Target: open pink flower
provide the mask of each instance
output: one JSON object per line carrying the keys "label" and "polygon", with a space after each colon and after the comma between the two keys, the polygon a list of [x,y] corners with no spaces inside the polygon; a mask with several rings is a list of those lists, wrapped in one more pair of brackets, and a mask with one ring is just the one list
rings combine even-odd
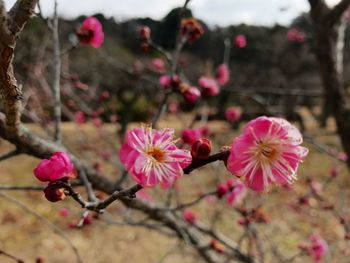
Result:
{"label": "open pink flower", "polygon": [[220,64],[218,67],[216,77],[216,81],[221,85],[225,85],[229,80],[230,75],[228,66],[226,65],[228,64]]}
{"label": "open pink flower", "polygon": [[76,174],[74,168],[74,166],[69,157],[66,153],[62,152],[56,152],[48,159],[41,160],[37,167],[33,170],[34,174],[38,180],[45,182],[49,181],[50,182],[56,181],[62,179],[66,179],[75,178]]}
{"label": "open pink flower", "polygon": [[156,58],[152,60],[152,65],[155,70],[159,72],[163,72],[164,70],[164,62],[163,60],[159,58]]}
{"label": "open pink flower", "polygon": [[165,187],[167,187],[177,179],[183,175],[183,168],[187,167],[192,161],[189,151],[178,149],[173,140],[174,130],[169,128],[158,130],[153,129],[149,127],[144,127],[140,128],[136,128],[126,133],[126,143],[123,144],[120,153],[120,159],[126,169],[137,183],[145,187],[150,186],[150,187],[160,183]]}
{"label": "open pink flower", "polygon": [[219,92],[219,87],[217,83],[214,79],[207,77],[201,77],[198,82],[199,85],[201,89],[203,97],[204,96],[214,96],[218,94]]}
{"label": "open pink flower", "polygon": [[308,152],[307,148],[300,146],[302,142],[302,136],[296,127],[292,125],[287,121],[283,119],[263,116],[255,119],[246,124],[242,133],[233,143],[227,163],[228,170],[233,174],[239,177],[244,177],[247,186],[256,191],[265,191],[271,183],[284,184],[289,183],[296,179],[296,172],[299,164],[306,156]]}
{"label": "open pink flower", "polygon": [[234,123],[240,119],[242,113],[240,108],[232,106],[232,107],[227,108],[225,112],[225,116],[227,121],[231,123]]}
{"label": "open pink flower", "polygon": [[99,48],[103,42],[104,40],[104,34],[101,23],[100,23],[98,19],[94,17],[88,17],[83,21],[82,25],[77,32],[77,35],[80,40],[83,44],[91,45],[95,48]]}
{"label": "open pink flower", "polygon": [[236,36],[234,40],[234,45],[238,48],[243,48],[245,47],[247,43],[246,38],[244,35],[240,34]]}
{"label": "open pink flower", "polygon": [[310,242],[311,240],[311,245],[309,246],[307,251],[310,256],[317,262],[318,262],[324,257],[328,250],[328,246],[326,241],[320,236],[317,234],[312,234],[309,238]]}

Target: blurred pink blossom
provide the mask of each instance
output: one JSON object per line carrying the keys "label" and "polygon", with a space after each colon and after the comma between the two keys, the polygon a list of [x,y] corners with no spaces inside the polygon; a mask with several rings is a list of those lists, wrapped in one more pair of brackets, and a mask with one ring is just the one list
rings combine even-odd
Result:
{"label": "blurred pink blossom", "polygon": [[218,67],[216,76],[216,80],[220,85],[224,85],[229,81],[230,75],[229,69],[227,65],[228,64],[220,64]]}
{"label": "blurred pink blossom", "polygon": [[120,151],[120,159],[126,169],[131,175],[135,182],[145,187],[152,187],[159,183],[160,183],[165,187],[167,187],[177,179],[183,175],[183,169],[191,163],[192,159],[189,151],[178,149],[173,141],[174,131],[173,129],[168,128],[157,130],[147,127],[140,128],[136,128],[127,132],[125,141]]}
{"label": "blurred pink blossom", "polygon": [[241,117],[242,113],[240,108],[232,106],[226,109],[225,114],[226,120],[232,124],[239,120]]}
{"label": "blurred pink blossom", "polygon": [[188,208],[184,210],[183,215],[183,219],[189,223],[195,223],[198,217],[197,215],[192,209]]}
{"label": "blurred pink blossom", "polygon": [[287,31],[287,37],[289,41],[299,42],[303,42],[305,41],[305,37],[304,33],[303,33],[300,31],[294,28],[292,28]]}
{"label": "blurred pink blossom", "polygon": [[200,128],[187,128],[182,131],[181,138],[182,139],[184,143],[191,145],[196,141],[202,136],[202,131],[204,131]]}
{"label": "blurred pink blossom", "polygon": [[194,103],[200,98],[201,94],[199,90],[195,87],[193,86],[191,87],[190,87],[182,93],[183,96],[186,101],[193,104]]}
{"label": "blurred pink blossom", "polygon": [[227,200],[228,204],[234,207],[235,206],[243,200],[247,193],[247,188],[243,182],[239,180],[230,179],[232,180],[228,180],[227,184],[228,186],[229,192],[227,196]]}
{"label": "blurred pink blossom", "polygon": [[162,75],[159,79],[159,84],[164,88],[168,88],[170,86],[171,80],[170,76],[168,75]]}
{"label": "blurred pink blossom", "polygon": [[228,170],[233,174],[239,177],[243,177],[248,187],[256,191],[266,191],[271,183],[281,184],[290,183],[296,179],[296,172],[299,164],[306,156],[308,152],[307,148],[300,146],[302,142],[302,136],[298,129],[287,121],[283,119],[263,116],[255,119],[247,123],[243,130],[243,134],[236,138],[231,148],[230,154],[228,158],[227,165]]}
{"label": "blurred pink blossom", "polygon": [[236,36],[234,40],[234,45],[238,48],[244,48],[247,44],[246,37],[244,35],[240,34]]}
{"label": "blurred pink blossom", "polygon": [[75,113],[74,116],[75,122],[78,124],[83,124],[85,121],[85,114],[81,111],[79,111]]}
{"label": "blurred pink blossom", "polygon": [[98,19],[94,17],[88,17],[83,21],[82,25],[77,32],[77,35],[81,42],[81,43],[93,46],[95,48],[99,48],[103,42],[104,40],[104,35],[103,31],[102,26]]}
{"label": "blurred pink blossom", "polygon": [[60,209],[59,210],[59,215],[62,217],[68,217],[70,212],[68,208],[64,207]]}
{"label": "blurred pink blossom", "polygon": [[164,70],[164,62],[163,60],[159,58],[154,58],[156,59],[153,59],[151,63],[152,63],[152,65],[153,69],[159,72],[163,72]]}
{"label": "blurred pink blossom", "polygon": [[326,241],[319,235],[317,234],[312,234],[309,238],[309,239],[311,242],[311,244],[307,250],[309,255],[317,262],[321,261],[323,257],[324,257],[328,250],[328,246]]}
{"label": "blurred pink blossom", "polygon": [[219,91],[219,87],[216,81],[217,80],[211,79],[213,78],[205,77],[204,76],[200,78],[198,82],[200,89],[201,87],[201,92],[203,96],[214,96],[218,94],[220,90]]}

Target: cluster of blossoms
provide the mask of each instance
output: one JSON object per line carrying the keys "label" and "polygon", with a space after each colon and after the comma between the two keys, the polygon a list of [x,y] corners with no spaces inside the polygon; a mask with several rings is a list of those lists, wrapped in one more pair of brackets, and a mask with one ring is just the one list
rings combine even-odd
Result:
{"label": "cluster of blossoms", "polygon": [[77,31],[76,34],[80,41],[80,42],[84,44],[93,46],[95,48],[99,48],[103,42],[104,40],[104,34],[101,23],[100,23],[98,19],[94,17],[87,17],[83,22],[81,26]]}
{"label": "cluster of blossoms", "polygon": [[42,160],[34,170],[34,174],[37,179],[43,182],[49,182],[47,187],[44,190],[45,197],[50,201],[54,202],[62,200],[66,197],[65,189],[58,184],[58,182],[66,182],[71,179],[75,179],[77,176],[74,166],[69,157],[66,153],[62,152],[56,152],[48,159]]}
{"label": "cluster of blossoms", "polygon": [[300,43],[305,41],[305,34],[297,29],[293,28],[292,28],[287,31],[287,39],[290,41],[296,42],[300,42]]}

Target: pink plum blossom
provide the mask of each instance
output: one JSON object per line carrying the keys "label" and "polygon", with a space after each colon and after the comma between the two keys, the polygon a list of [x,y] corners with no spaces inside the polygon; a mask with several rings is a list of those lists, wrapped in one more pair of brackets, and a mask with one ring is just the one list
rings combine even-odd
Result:
{"label": "pink plum blossom", "polygon": [[213,79],[208,77],[201,77],[198,82],[200,89],[201,87],[201,92],[203,96],[214,96],[218,94],[219,92],[219,87],[216,81],[216,80]]}
{"label": "pink plum blossom", "polygon": [[201,94],[199,90],[196,87],[192,86],[190,87],[182,93],[183,96],[186,101],[193,104],[194,103],[200,98]]}
{"label": "pink plum blossom", "polygon": [[164,62],[163,60],[159,58],[154,58],[156,59],[153,59],[151,63],[152,63],[152,65],[153,69],[154,69],[159,72],[163,72],[164,70]]}
{"label": "pink plum blossom", "polygon": [[64,207],[60,209],[59,210],[59,215],[62,217],[68,217],[70,213],[70,210],[68,208]]}
{"label": "pink plum blossom", "polygon": [[328,246],[327,243],[320,235],[316,234],[312,234],[309,238],[310,242],[311,240],[311,245],[309,246],[307,251],[309,255],[313,258],[315,262],[318,262],[324,257],[328,250]]}
{"label": "pink plum blossom", "polygon": [[234,40],[234,45],[238,48],[243,48],[245,47],[247,43],[246,38],[244,35],[240,34],[236,36]]}
{"label": "pink plum blossom", "polygon": [[247,123],[243,130],[243,134],[234,140],[227,162],[227,168],[233,174],[239,177],[243,177],[247,186],[254,190],[259,192],[267,190],[270,184],[274,183],[279,184],[291,183],[296,177],[296,172],[299,164],[306,156],[308,152],[307,148],[300,146],[303,140],[301,134],[297,128],[284,119],[264,116],[255,119]]}
{"label": "pink plum blossom", "polygon": [[177,179],[183,175],[183,169],[191,163],[192,159],[190,153],[186,150],[178,149],[175,144],[173,138],[174,134],[174,130],[170,128],[157,130],[144,126],[127,132],[125,142],[122,146],[120,152],[120,159],[126,169],[131,175],[135,182],[144,187],[152,187],[159,183],[161,183],[163,187],[167,187]]}
{"label": "pink plum blossom", "polygon": [[170,76],[168,75],[162,75],[159,79],[159,84],[164,88],[168,88],[170,86],[171,80]]}
{"label": "pink plum blossom", "polygon": [[242,114],[241,109],[237,107],[232,106],[232,107],[227,108],[225,112],[225,116],[227,121],[231,123],[234,123],[240,119]]}
{"label": "pink plum blossom", "polygon": [[83,124],[85,121],[85,114],[81,111],[79,111],[75,113],[74,116],[75,122],[78,124]]}
{"label": "pink plum blossom", "polygon": [[218,67],[216,77],[216,81],[221,85],[225,85],[229,80],[230,76],[229,69],[227,64],[220,64]]}
{"label": "pink plum blossom", "polygon": [[99,48],[103,42],[104,40],[104,34],[101,23],[100,23],[98,19],[94,17],[87,17],[83,22],[77,33],[78,38],[80,39],[81,43],[92,46],[95,48]]}
{"label": "pink plum blossom", "polygon": [[188,208],[184,210],[183,215],[183,219],[189,223],[195,223],[198,217],[197,215],[192,209]]}
{"label": "pink plum blossom", "polygon": [[56,181],[62,179],[72,179],[76,177],[76,172],[75,174],[74,166],[72,162],[67,154],[63,152],[56,152],[48,159],[44,159],[40,161],[40,162],[34,170],[34,174],[37,179],[44,182],[51,182]]}

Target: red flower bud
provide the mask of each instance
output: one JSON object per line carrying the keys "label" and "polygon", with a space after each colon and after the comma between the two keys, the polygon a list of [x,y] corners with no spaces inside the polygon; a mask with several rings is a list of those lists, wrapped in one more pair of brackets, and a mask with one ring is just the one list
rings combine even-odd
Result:
{"label": "red flower bud", "polygon": [[210,140],[205,138],[200,138],[193,143],[191,147],[191,154],[194,159],[206,159],[210,154],[212,148],[212,144]]}
{"label": "red flower bud", "polygon": [[45,196],[48,201],[55,202],[60,201],[64,199],[65,199],[66,195],[65,196],[64,188],[58,188],[55,186],[50,184],[43,190],[45,195]]}

